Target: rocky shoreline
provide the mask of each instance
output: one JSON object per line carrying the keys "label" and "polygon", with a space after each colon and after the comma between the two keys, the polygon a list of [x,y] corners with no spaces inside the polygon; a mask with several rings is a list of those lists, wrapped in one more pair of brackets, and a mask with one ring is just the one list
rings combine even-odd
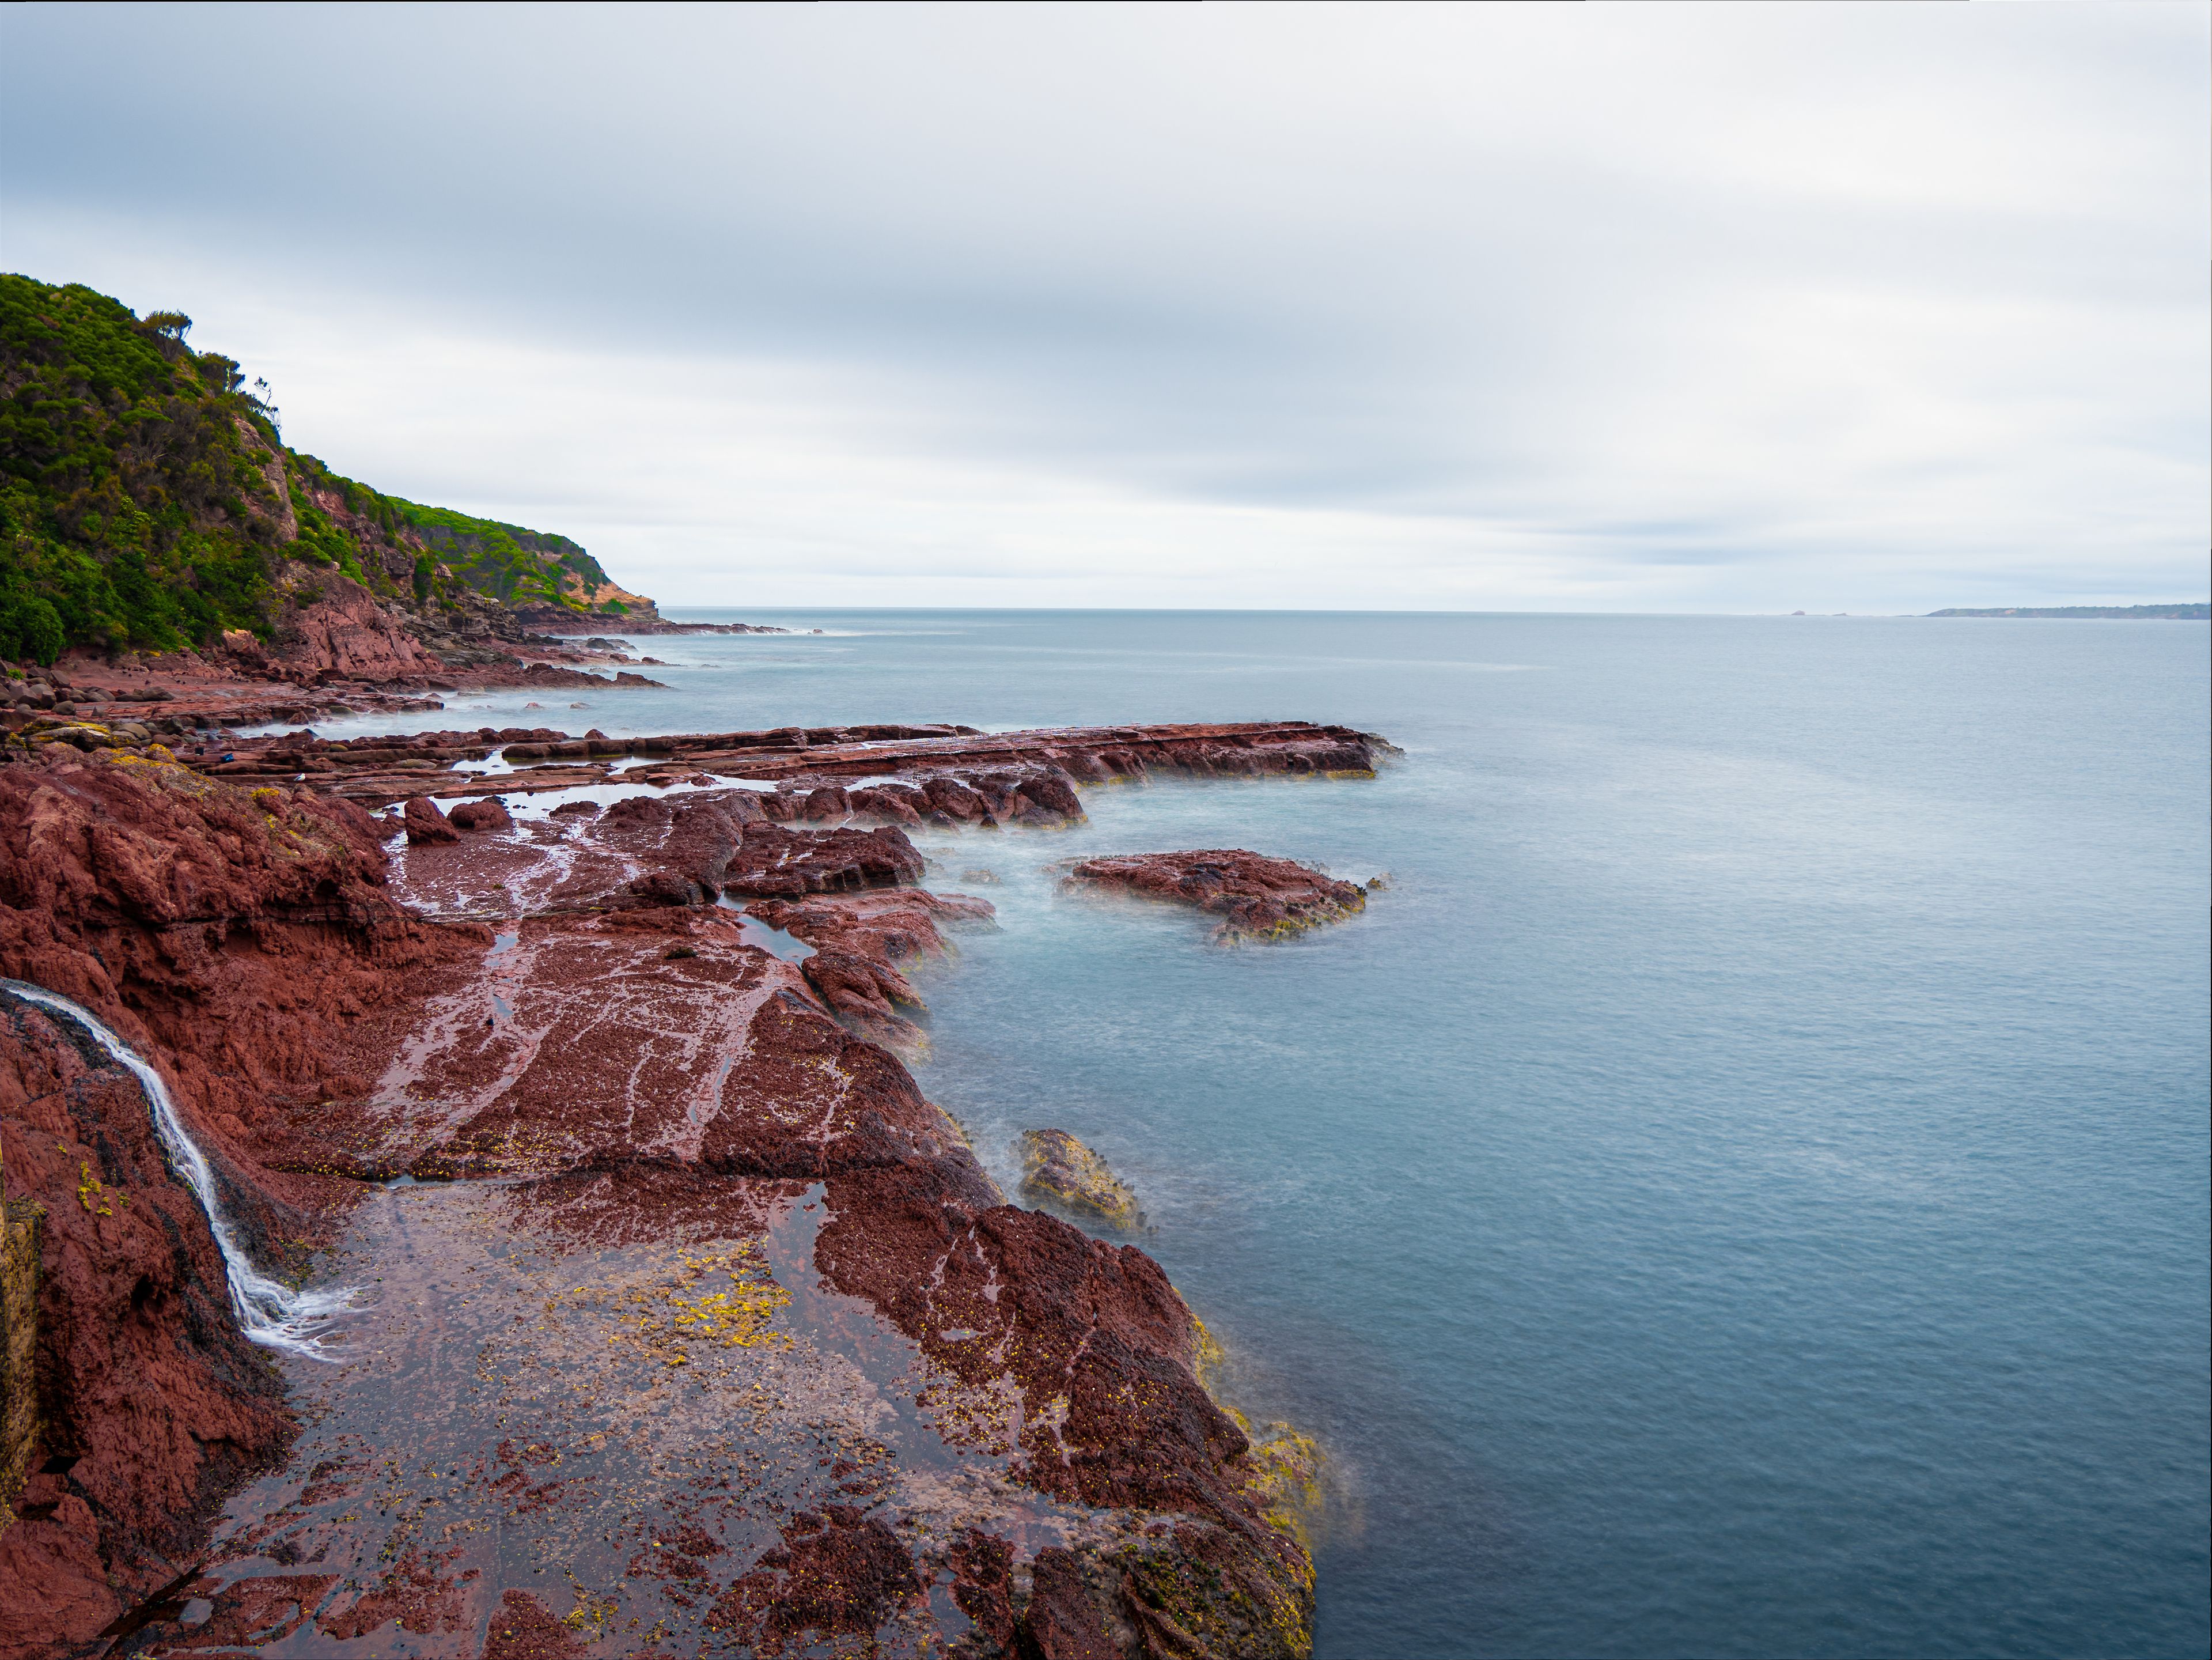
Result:
{"label": "rocky shoreline", "polygon": [[1204,1389],[1205,1334],[1148,1256],[1006,1202],[950,1117],[926,1098],[898,1057],[927,1043],[920,974],[959,927],[990,925],[988,901],[926,890],[908,829],[1051,827],[1084,816],[1079,791],[1155,773],[1211,777],[1369,776],[1387,744],[1347,729],[1291,722],[983,733],[953,727],[864,727],[605,740],[536,728],[330,743],[309,734],[187,745],[44,710],[16,724],[0,769],[0,972],[78,1003],[158,1069],[261,1270],[359,1293],[322,1339],[329,1361],[272,1359],[240,1335],[206,1214],[157,1145],[137,1081],[64,1018],[0,995],[0,1123],[8,1197],[38,1206],[36,1419],[0,1544],[0,1655],[329,1651],[380,1631],[413,1653],[476,1656],[820,1652],[1293,1656],[1310,1648],[1312,1569],[1294,1514],[1310,1444],[1250,1435]]}

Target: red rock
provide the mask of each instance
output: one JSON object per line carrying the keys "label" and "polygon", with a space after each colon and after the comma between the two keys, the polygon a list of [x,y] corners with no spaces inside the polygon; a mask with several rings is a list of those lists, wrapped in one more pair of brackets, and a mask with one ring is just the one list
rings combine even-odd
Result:
{"label": "red rock", "polygon": [[[10,1657],[44,1657],[88,1641],[124,1612],[124,1596],[110,1585],[101,1551],[99,1523],[84,1499],[66,1490],[61,1477],[34,1478],[17,1499],[17,1517],[0,1532],[0,1653]],[[160,1582],[148,1578],[144,1589]]]}
{"label": "red rock", "polygon": [[796,897],[900,885],[920,881],[922,860],[903,832],[893,825],[870,830],[790,831],[764,822],[745,824],[741,844],[733,851],[723,880],[724,892],[750,897]]}
{"label": "red rock", "polygon": [[[987,735],[966,728],[878,726],[691,735],[623,740],[570,739],[544,730],[447,735],[473,745],[440,758],[482,759],[492,744],[504,741],[509,760],[565,762],[502,779],[503,790],[539,790],[607,781],[610,773],[592,757],[629,753],[666,757],[669,770],[711,782],[710,774],[777,784],[755,798],[763,817],[781,824],[830,812],[837,798],[828,795],[810,809],[817,790],[842,789],[851,813],[904,824],[926,818],[944,825],[1073,823],[1084,818],[1076,784],[1176,773],[1189,776],[1371,776],[1379,756],[1395,752],[1376,735],[1301,722],[1055,729]],[[391,739],[331,745],[287,737],[234,740],[227,750],[185,757],[194,767],[289,775],[329,767],[337,790],[375,806],[426,793],[457,797],[482,787],[477,779],[394,769]],[[253,709],[253,719],[279,719],[276,709]],[[293,714],[304,720],[309,712],[305,695]],[[857,782],[890,773],[900,781]],[[229,717],[243,725],[246,710]]]}
{"label": "red rock", "polygon": [[1021,1621],[1022,1650],[1039,1660],[1122,1660],[1123,1652],[1084,1578],[1081,1564],[1072,1552],[1056,1548],[1039,1551],[1032,1566],[1032,1592]]}
{"label": "red rock", "polygon": [[[442,935],[406,918],[382,889],[386,864],[373,823],[350,804],[214,785],[178,767],[49,755],[0,769],[0,975],[39,984],[82,1004],[155,1062],[230,1196],[248,1247],[282,1272],[287,1242],[317,1238],[341,1186],[320,1177],[274,1175],[261,1160],[295,1146],[288,1109],[358,1084],[359,1040],[402,989],[425,987],[457,952],[481,953],[482,932]],[[38,1368],[48,1384],[42,1454],[75,1456],[46,1515],[0,1532],[0,1633],[13,1642],[22,1610],[46,1610],[49,1637],[80,1643],[189,1560],[216,1499],[282,1452],[292,1432],[276,1377],[231,1319],[222,1261],[196,1197],[169,1172],[136,1079],[81,1043],[74,1026],[0,995],[0,1130],[9,1192],[44,1204]],[[98,1529],[71,1529],[88,1501],[101,1517]]]}
{"label": "red rock", "polygon": [[1091,859],[1073,864],[1065,881],[1068,886],[1127,892],[1144,897],[1190,904],[1224,918],[1215,932],[1217,939],[1277,939],[1357,914],[1364,908],[1365,894],[1357,885],[1336,880],[1305,866],[1239,849],[1219,849]]}
{"label": "red rock", "polygon": [[802,816],[809,821],[839,822],[850,815],[851,805],[847,793],[842,787],[825,784],[812,790],[806,796]]}
{"label": "red rock", "polygon": [[410,845],[459,841],[459,832],[443,812],[428,797],[414,797],[406,801],[403,820]]}
{"label": "red rock", "polygon": [[365,587],[342,575],[329,573],[316,579],[320,598],[283,616],[270,655],[287,669],[311,676],[325,671],[346,677],[382,680],[443,673],[445,664],[424,650]]}
{"label": "red rock", "polygon": [[[274,1576],[240,1580],[213,1591],[211,1614],[202,1625],[179,1633],[185,1640],[176,1646],[230,1651],[263,1650],[301,1631],[337,1579],[333,1573]],[[202,1588],[187,1585],[186,1591]]]}
{"label": "red rock", "polygon": [[850,1635],[872,1636],[905,1604],[919,1597],[924,1586],[911,1555],[889,1528],[852,1506],[832,1505],[821,1514],[801,1511],[786,1526],[782,1543],[761,1555],[758,1568],[733,1583],[711,1614],[710,1622],[775,1654],[793,1642],[819,1641]]}
{"label": "red rock", "polygon": [[514,821],[504,805],[495,797],[460,804],[446,815],[453,827],[466,831],[497,831],[513,830]]}
{"label": "red rock", "polygon": [[[1004,1203],[958,1132],[894,1055],[830,1018],[911,1008],[895,994],[951,923],[987,919],[987,904],[916,889],[921,862],[899,829],[789,829],[760,816],[759,792],[620,803],[591,822],[410,846],[406,889],[473,905],[520,894],[530,909],[489,957],[487,930],[428,927],[394,904],[374,824],[357,808],[306,792],[263,798],[179,770],[76,757],[0,769],[0,971],[40,982],[89,1006],[161,1067],[272,1266],[279,1239],[324,1237],[349,1188],[328,1174],[505,1177],[501,1233],[542,1252],[760,1236],[805,1190],[823,1207],[810,1265],[846,1320],[919,1351],[936,1388],[1025,1402],[1018,1438],[979,1466],[1058,1500],[1076,1534],[1025,1535],[1016,1506],[926,1536],[889,1496],[810,1496],[769,1550],[669,1531],[636,1581],[759,1651],[933,1625],[927,1584],[942,1572],[982,1643],[1073,1655],[1099,1631],[1139,1652],[1290,1655],[1310,1613],[1310,1562],[1254,1499],[1247,1439],[1198,1383],[1191,1314],[1152,1259]],[[8,1168],[62,1217],[55,1237],[82,1265],[55,1278],[52,1364],[84,1379],[67,1408],[89,1449],[70,1478],[119,1519],[76,1555],[48,1517],[0,1535],[0,1609],[22,1605],[24,1561],[103,1620],[187,1566],[207,1500],[280,1451],[289,1432],[268,1378],[222,1316],[212,1243],[146,1150],[143,1105],[84,1064],[65,1035],[26,1015],[0,1073]],[[279,1555],[211,1594],[228,1642],[234,1618],[287,1626],[296,1643],[359,1638],[380,1610],[443,1623],[493,1606],[486,1656],[581,1653],[574,1633],[532,1597],[487,1575],[456,1602],[451,1567],[398,1552],[381,1577],[329,1600],[319,1637],[301,1629],[273,1568],[306,1560]],[[521,1448],[497,1468],[504,1533],[557,1520],[589,1482]],[[145,1240],[182,1238],[158,1264],[137,1233],[79,1207],[77,1164],[52,1148],[76,1122],[103,1136]],[[681,1473],[611,1463],[612,1481],[659,1503],[748,1476],[744,1423],[730,1421]],[[750,912],[817,947],[812,976],[751,946],[728,909],[647,903],[626,884],[703,898],[714,885],[784,884]],[[1031,774],[1015,763],[973,774],[989,812],[1020,818]],[[357,1471],[299,1471],[336,1512],[352,1483],[410,1449],[362,1446]],[[371,1560],[391,1525],[352,1504],[343,1547]],[[1098,1519],[1127,1511],[1151,1519],[1146,1533]]]}
{"label": "red rock", "polygon": [[659,871],[647,873],[631,879],[626,885],[625,891],[653,905],[695,906],[706,902],[709,896],[699,885],[672,872]]}
{"label": "red rock", "polygon": [[921,786],[922,792],[933,811],[957,823],[974,823],[990,818],[989,805],[980,793],[968,784],[950,776],[933,776]]}
{"label": "red rock", "polygon": [[480,1660],[577,1660],[588,1651],[587,1645],[550,1612],[535,1596],[520,1590],[508,1590],[489,1622]]}
{"label": "red rock", "polygon": [[410,1548],[369,1588],[354,1596],[343,1596],[314,1614],[315,1627],[323,1635],[343,1641],[370,1634],[389,1621],[399,1620],[410,1633],[455,1633],[470,1626],[461,1587],[440,1573],[433,1553],[428,1557],[420,1548]]}
{"label": "red rock", "polygon": [[926,1013],[926,1004],[909,982],[894,968],[835,949],[817,952],[801,964],[802,975],[833,1012],[853,1018],[872,1035],[912,1041],[919,1032],[897,1010],[901,1006]]}
{"label": "red rock", "polygon": [[856,815],[878,818],[904,825],[918,825],[921,821],[922,809],[927,807],[927,799],[915,790],[891,787],[872,786],[852,790],[848,796],[851,809]]}
{"label": "red rock", "polygon": [[921,958],[943,956],[947,949],[938,924],[972,925],[988,921],[994,913],[988,902],[963,896],[939,896],[916,888],[860,894],[825,895],[803,901],[763,899],[748,905],[746,913],[817,949],[800,966],[802,973],[829,1007],[862,1034],[895,1047],[920,1045],[923,1036],[902,1009],[926,1013],[926,1003],[896,965]]}
{"label": "red rock", "polygon": [[990,1645],[997,1649],[1010,1648],[1014,1639],[1016,1618],[1012,1599],[1011,1573],[1015,1553],[1009,1540],[969,1527],[957,1536],[948,1554],[954,1571],[955,1602]]}

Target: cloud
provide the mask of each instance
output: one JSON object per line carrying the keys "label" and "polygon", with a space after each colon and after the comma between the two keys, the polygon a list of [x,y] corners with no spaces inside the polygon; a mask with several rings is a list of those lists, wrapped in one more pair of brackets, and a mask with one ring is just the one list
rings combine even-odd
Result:
{"label": "cloud", "polygon": [[2208,537],[2206,16],[2200,8],[517,9],[12,8],[0,16],[0,255],[9,266],[191,312],[216,344],[276,382],[292,438],[380,486],[568,530],[663,599],[1056,603],[1929,609],[1960,596],[2172,598],[2200,593]]}

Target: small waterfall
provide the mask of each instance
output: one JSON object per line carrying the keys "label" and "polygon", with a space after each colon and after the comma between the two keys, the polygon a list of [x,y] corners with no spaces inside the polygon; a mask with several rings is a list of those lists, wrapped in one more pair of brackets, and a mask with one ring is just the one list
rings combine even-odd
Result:
{"label": "small waterfall", "polygon": [[320,1360],[335,1358],[323,1354],[314,1332],[343,1310],[352,1293],[346,1286],[315,1292],[296,1292],[260,1274],[246,1256],[221,1204],[207,1158],[185,1130],[160,1075],[109,1028],[75,1002],[27,982],[0,977],[0,991],[75,1022],[140,1081],[156,1133],[172,1163],[198,1197],[225,1262],[229,1297],[245,1336],[255,1342]]}

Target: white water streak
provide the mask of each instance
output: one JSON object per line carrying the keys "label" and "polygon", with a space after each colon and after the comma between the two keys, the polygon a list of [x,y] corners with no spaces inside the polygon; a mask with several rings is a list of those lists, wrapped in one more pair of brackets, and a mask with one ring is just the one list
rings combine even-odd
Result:
{"label": "white water streak", "polygon": [[220,1201],[209,1162],[185,1129],[159,1073],[110,1029],[75,1002],[35,985],[0,978],[0,991],[76,1022],[141,1083],[155,1131],[173,1166],[198,1196],[224,1260],[229,1297],[243,1333],[252,1341],[313,1359],[327,1359],[314,1333],[347,1308],[352,1288],[339,1287],[317,1292],[295,1292],[261,1274],[246,1256]]}

